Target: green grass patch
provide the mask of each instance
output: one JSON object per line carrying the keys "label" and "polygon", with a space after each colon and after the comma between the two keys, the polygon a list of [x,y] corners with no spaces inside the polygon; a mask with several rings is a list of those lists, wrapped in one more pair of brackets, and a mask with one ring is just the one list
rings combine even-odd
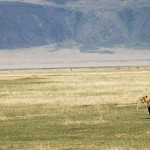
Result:
{"label": "green grass patch", "polygon": [[[45,141],[47,141],[47,143],[52,149],[57,147],[61,149],[65,148],[67,146],[71,149],[75,148],[80,149],[85,143],[85,148],[99,148],[103,148],[107,149],[112,148],[133,149],[143,149],[150,148],[149,137],[150,139],[150,133],[149,128],[150,118],[145,112],[145,108],[141,107],[137,112],[135,106],[130,105],[126,106],[110,105],[87,105],[64,107],[53,107],[50,105],[46,104],[44,105],[38,105],[16,106],[0,106],[1,113],[0,118],[0,148],[6,147],[7,149],[11,143],[16,145],[21,148],[17,149],[25,149],[25,143],[29,144],[36,142],[40,145]],[[18,145],[22,144],[22,148]],[[81,147],[81,142],[83,144]]]}

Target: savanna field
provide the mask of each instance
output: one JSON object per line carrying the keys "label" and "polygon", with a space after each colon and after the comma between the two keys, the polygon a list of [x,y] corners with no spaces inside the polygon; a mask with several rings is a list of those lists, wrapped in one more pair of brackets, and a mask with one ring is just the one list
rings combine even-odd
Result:
{"label": "savanna field", "polygon": [[139,103],[139,111],[136,110],[137,101],[141,96],[150,95],[150,67],[126,67],[124,68],[101,68],[79,69],[48,70],[10,71],[0,71],[0,150],[99,150],[150,150],[150,117],[147,113],[147,106]]}

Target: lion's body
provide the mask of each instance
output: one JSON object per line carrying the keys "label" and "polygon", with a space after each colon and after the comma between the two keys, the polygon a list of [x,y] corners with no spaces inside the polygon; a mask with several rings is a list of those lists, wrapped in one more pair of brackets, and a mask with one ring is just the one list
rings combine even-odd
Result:
{"label": "lion's body", "polygon": [[150,116],[150,97],[148,96],[144,96],[140,98],[140,101],[143,103],[147,103],[148,111]]}

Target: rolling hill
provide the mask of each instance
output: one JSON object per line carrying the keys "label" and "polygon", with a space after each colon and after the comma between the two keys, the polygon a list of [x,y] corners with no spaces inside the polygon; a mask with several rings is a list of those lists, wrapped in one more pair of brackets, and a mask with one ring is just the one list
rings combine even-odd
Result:
{"label": "rolling hill", "polygon": [[85,1],[81,0],[63,0],[65,1],[57,0],[45,0],[41,1],[34,1],[34,3],[30,3],[17,1],[0,1],[0,49],[11,49],[38,46],[51,44],[64,45],[69,45],[73,43],[76,45],[81,45],[83,52],[87,50],[87,46],[91,49],[97,47],[109,47],[118,46],[122,45],[126,47],[150,47],[150,5],[148,1],[130,0],[132,1],[124,0],[120,0],[119,2],[113,1],[101,1],[93,0],[92,2],[89,0]]}

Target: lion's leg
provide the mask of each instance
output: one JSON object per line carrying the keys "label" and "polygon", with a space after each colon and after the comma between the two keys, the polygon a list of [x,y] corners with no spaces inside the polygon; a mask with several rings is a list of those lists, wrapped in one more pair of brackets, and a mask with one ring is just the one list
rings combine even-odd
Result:
{"label": "lion's leg", "polygon": [[150,105],[148,108],[149,116],[150,114]]}

